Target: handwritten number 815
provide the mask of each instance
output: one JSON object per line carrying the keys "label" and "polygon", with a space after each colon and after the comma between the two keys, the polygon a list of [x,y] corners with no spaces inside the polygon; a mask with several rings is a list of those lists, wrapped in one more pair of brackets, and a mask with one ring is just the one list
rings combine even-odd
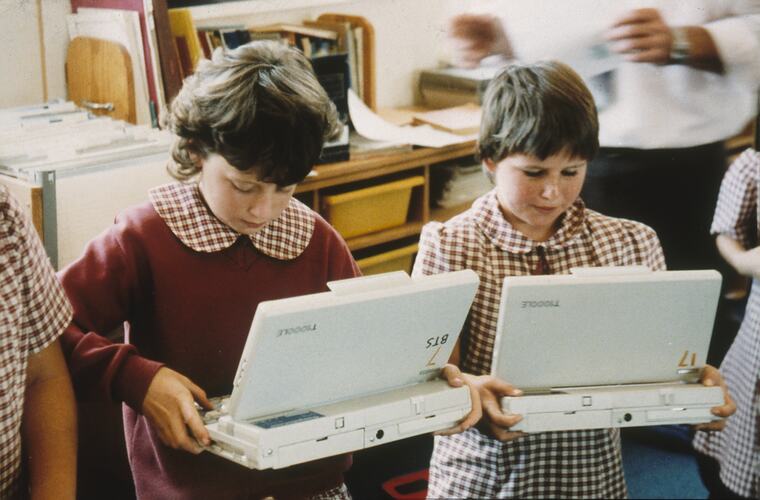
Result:
{"label": "handwritten number 815", "polygon": [[446,344],[448,340],[449,336],[448,335],[444,335],[442,336],[432,337],[428,339],[427,338],[427,343],[426,348],[429,348],[438,346]]}

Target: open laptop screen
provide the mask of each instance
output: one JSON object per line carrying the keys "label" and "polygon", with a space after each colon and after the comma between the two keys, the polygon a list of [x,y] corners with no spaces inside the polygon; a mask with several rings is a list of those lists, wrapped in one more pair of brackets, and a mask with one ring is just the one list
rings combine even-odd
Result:
{"label": "open laptop screen", "polygon": [[478,285],[478,276],[471,270],[411,278],[402,273],[404,280],[384,285],[382,278],[372,277],[336,282],[331,292],[259,303],[239,366],[228,411],[235,420],[242,420],[294,409],[307,409],[312,406],[370,394],[435,378],[448,359],[466,318]]}
{"label": "open laptop screen", "polygon": [[705,362],[714,321],[721,279],[718,271],[669,271],[606,275],[598,272],[587,275],[561,275],[510,277],[504,281],[491,373],[524,390],[541,390],[560,387],[659,382],[693,378]]}

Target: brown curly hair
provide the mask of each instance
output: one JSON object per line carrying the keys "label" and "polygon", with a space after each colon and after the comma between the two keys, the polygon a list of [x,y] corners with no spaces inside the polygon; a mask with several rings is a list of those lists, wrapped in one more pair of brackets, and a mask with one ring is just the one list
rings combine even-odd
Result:
{"label": "brown curly hair", "polygon": [[298,50],[274,41],[256,41],[232,50],[217,49],[210,60],[201,60],[194,74],[185,80],[182,88],[172,103],[164,125],[176,136],[171,151],[174,162],[168,166],[169,174],[180,180],[189,180],[201,171],[199,161],[214,153],[221,155],[229,164],[243,171],[253,169],[262,181],[275,183],[280,186],[296,184],[306,177],[319,156],[324,142],[340,132],[340,125],[334,105],[318,81],[307,58]]}

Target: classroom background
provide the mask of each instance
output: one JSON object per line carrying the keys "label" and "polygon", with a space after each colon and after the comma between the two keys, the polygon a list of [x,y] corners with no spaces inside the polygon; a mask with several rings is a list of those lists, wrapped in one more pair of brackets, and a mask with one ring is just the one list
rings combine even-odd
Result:
{"label": "classroom background", "polygon": [[[225,5],[221,4],[217,10],[224,15],[218,18],[216,12],[208,20],[209,25],[240,24],[254,26],[282,22],[300,23],[303,19],[313,19],[326,12],[337,12],[364,16],[373,24],[378,42],[376,55],[378,68],[392,68],[392,71],[378,71],[377,78],[378,107],[406,106],[415,101],[415,77],[420,68],[436,67],[439,59],[445,55],[445,21],[453,10],[454,0],[247,0],[226,11],[234,14],[225,16]],[[12,45],[15,50],[7,52],[0,62],[0,72],[6,79],[0,99],[0,107],[37,103],[53,98],[66,96],[66,89],[64,65],[68,41],[66,15],[71,13],[71,3],[67,0],[0,0],[0,38],[6,47]]]}
{"label": "classroom background", "polygon": [[[192,10],[197,27],[230,25],[265,26],[280,23],[299,24],[330,12],[365,18],[374,29],[374,110],[391,118],[393,109],[419,110],[424,104],[419,85],[421,71],[440,67],[448,58],[445,21],[461,8],[462,0],[250,0],[219,3],[205,9],[198,7]],[[436,203],[455,170],[463,185],[469,181],[466,192],[480,194],[486,185],[473,180],[472,137],[465,141],[441,148],[397,149],[377,161],[367,160],[350,166],[355,173],[348,177],[348,166],[330,166],[334,170],[317,181],[308,178],[300,199],[315,207],[323,207],[327,198],[379,185],[402,182],[412,193],[401,223],[387,228],[344,231],[357,258],[369,259],[370,267],[379,255],[403,256],[410,263],[420,226],[433,218],[444,219],[471,203],[472,197],[451,201],[447,207]],[[72,13],[71,0],[0,0],[0,40],[7,49],[0,61],[0,73],[3,77],[0,108],[29,106],[67,97],[66,60],[70,37],[67,16]],[[686,437],[677,429],[658,433],[647,430],[632,430],[624,432],[624,464],[631,497],[659,498],[704,498],[706,493],[699,480]],[[80,484],[83,498],[131,498],[130,479],[123,448],[119,406],[85,402],[80,404],[80,426],[83,430],[80,453]],[[417,498],[424,489],[425,469],[432,445],[432,438],[424,436],[355,454],[355,463],[346,480],[356,498]],[[727,332],[737,327],[740,320],[746,282],[737,279],[732,306],[722,317]],[[754,142],[755,124],[749,124],[746,130],[728,143],[733,156]],[[731,339],[725,339],[712,358],[721,357]],[[124,4],[143,4],[142,0],[124,0]],[[447,173],[442,176],[436,165],[445,165]],[[467,1],[470,8],[487,1]]]}

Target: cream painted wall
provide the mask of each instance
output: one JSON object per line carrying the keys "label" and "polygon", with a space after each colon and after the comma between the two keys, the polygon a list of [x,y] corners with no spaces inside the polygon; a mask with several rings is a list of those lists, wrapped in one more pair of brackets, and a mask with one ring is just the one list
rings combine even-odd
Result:
{"label": "cream painted wall", "polygon": [[[65,97],[65,77],[64,66],[67,38],[65,17],[70,11],[70,0],[19,0],[0,0],[0,46],[13,49],[5,50],[0,62],[0,107],[15,106],[42,102],[46,98]],[[43,59],[40,49],[40,35],[38,19],[40,12],[38,5],[41,9],[45,52],[45,71],[43,76]]]}
{"label": "cream painted wall", "polygon": [[28,0],[0,0],[0,44],[4,47],[13,47],[13,50],[5,50],[3,56],[0,60],[0,76],[2,80],[2,92],[0,92],[0,106],[6,106],[25,103],[42,99],[43,93],[43,85],[39,62],[40,57],[39,50],[38,28],[35,3]]}
{"label": "cream painted wall", "polygon": [[[413,103],[416,95],[415,88],[419,69],[437,66],[440,58],[446,56],[443,27],[452,8],[468,0],[352,0],[338,5],[263,13],[245,18],[209,20],[214,25],[226,22],[252,25],[276,22],[294,22],[315,17],[324,12],[337,12],[361,15],[372,21],[376,31],[376,45],[378,105],[382,107],[409,105]],[[0,42],[5,47],[14,47],[14,51],[7,51],[0,61],[0,73],[2,80],[0,95],[0,108],[42,102],[44,94],[37,16],[37,0],[0,0]],[[48,98],[66,97],[64,63],[67,40],[65,16],[70,12],[70,0],[40,0],[42,8]]]}

